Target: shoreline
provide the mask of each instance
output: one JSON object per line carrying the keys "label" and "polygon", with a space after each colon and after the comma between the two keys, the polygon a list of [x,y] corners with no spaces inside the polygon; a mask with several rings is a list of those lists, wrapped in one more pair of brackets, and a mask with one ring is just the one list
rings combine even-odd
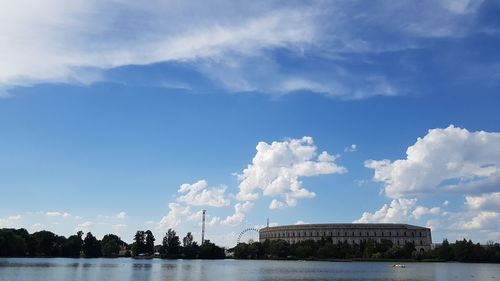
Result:
{"label": "shoreline", "polygon": [[150,257],[146,258],[124,257],[96,257],[92,258],[82,257],[56,257],[40,256],[38,257],[0,257],[0,259],[7,259],[11,258],[20,259],[60,259],[83,260],[88,260],[92,259],[101,260],[116,260],[120,259],[143,260],[202,260],[200,261],[209,260],[223,260],[246,261],[285,261],[320,262],[335,262],[342,263],[359,262],[363,263],[366,262],[389,263],[452,263],[475,264],[497,264],[499,263],[487,262],[471,262],[449,261],[442,260],[436,259],[424,259],[420,260],[412,259],[360,259],[356,258],[350,259],[309,259],[287,258],[265,259],[239,259],[235,258],[215,259],[194,259],[176,258],[172,259],[170,258]]}

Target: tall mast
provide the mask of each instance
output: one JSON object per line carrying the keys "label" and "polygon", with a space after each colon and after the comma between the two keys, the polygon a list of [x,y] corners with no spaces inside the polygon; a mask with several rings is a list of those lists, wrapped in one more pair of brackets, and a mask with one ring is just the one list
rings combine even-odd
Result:
{"label": "tall mast", "polygon": [[205,236],[205,215],[206,211],[204,208],[202,211],[202,231],[201,242],[202,246],[204,244]]}

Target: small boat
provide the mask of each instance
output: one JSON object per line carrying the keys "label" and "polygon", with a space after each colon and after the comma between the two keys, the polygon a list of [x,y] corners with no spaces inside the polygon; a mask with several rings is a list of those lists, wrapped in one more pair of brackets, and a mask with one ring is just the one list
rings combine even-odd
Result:
{"label": "small boat", "polygon": [[395,264],[391,266],[394,268],[406,268],[406,265],[402,264]]}

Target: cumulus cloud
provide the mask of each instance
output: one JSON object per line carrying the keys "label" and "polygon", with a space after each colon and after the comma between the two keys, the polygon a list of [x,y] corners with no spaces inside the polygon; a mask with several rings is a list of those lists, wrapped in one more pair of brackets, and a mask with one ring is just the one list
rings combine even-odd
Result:
{"label": "cumulus cloud", "polygon": [[437,207],[427,208],[428,207],[418,206],[412,211],[413,218],[414,216],[416,219],[420,219],[422,217],[426,215],[437,215],[441,213],[441,208]]}
{"label": "cumulus cloud", "polygon": [[465,190],[471,192],[480,192],[498,190],[500,182],[500,133],[493,133],[482,131],[473,132],[451,125],[444,129],[430,129],[424,138],[419,138],[415,144],[409,147],[406,152],[406,158],[394,161],[386,160],[370,160],[365,162],[365,166],[375,171],[373,180],[384,183],[384,190],[386,195],[392,198],[420,196],[424,194],[432,194],[443,191],[450,191]]}
{"label": "cumulus cloud", "polygon": [[284,203],[275,199],[273,199],[270,204],[269,207],[271,209],[282,209],[287,207],[288,206]]}
{"label": "cumulus cloud", "polygon": [[373,213],[367,212],[363,213],[360,219],[353,221],[356,223],[372,223],[376,222],[381,223],[400,223],[408,221],[415,206],[418,199],[395,199],[389,204],[391,205],[385,204],[382,207],[382,208]]}
{"label": "cumulus cloud", "polygon": [[465,197],[466,201],[466,205],[471,209],[476,210],[481,210],[500,211],[500,192],[493,192],[495,193],[491,193],[483,194],[479,196],[467,196]]}
{"label": "cumulus cloud", "polygon": [[469,220],[461,222],[455,225],[456,228],[466,230],[494,229],[500,229],[500,213],[496,212],[488,211],[481,211]]}
{"label": "cumulus cloud", "polygon": [[160,220],[159,225],[160,228],[164,229],[177,227],[182,221],[182,219],[191,215],[192,215],[191,211],[189,206],[183,206],[177,203],[169,203],[168,208],[169,206],[169,212]]}
{"label": "cumulus cloud", "polygon": [[227,225],[237,225],[241,223],[245,220],[247,214],[253,206],[253,205],[254,204],[249,201],[245,201],[247,202],[240,203],[236,203],[234,206],[234,214],[227,216],[224,220],[219,217],[214,217],[209,221],[208,225],[211,226],[215,226],[220,224]]}
{"label": "cumulus cloud", "polygon": [[[365,166],[375,171],[373,179],[383,183],[385,194],[393,199],[390,205],[386,204],[379,210],[373,213],[365,212],[357,222],[416,222],[425,217],[427,221],[426,225],[434,230],[438,229],[459,238],[474,236],[485,241],[486,233],[497,233],[500,228],[500,189],[500,133],[479,131],[471,132],[465,129],[450,126],[443,129],[432,129],[423,137],[407,149],[406,158],[394,161],[386,160],[375,161],[371,160],[365,162]],[[417,206],[416,201],[418,197],[426,198],[430,195],[445,197],[440,207],[433,207]],[[464,208],[452,211],[441,209],[449,206],[459,195],[464,197]]]}
{"label": "cumulus cloud", "polygon": [[430,215],[438,215],[442,212],[441,208],[437,207],[433,207],[429,208],[423,206],[417,205],[417,198],[411,199],[396,199],[392,200],[390,204],[384,204],[380,209],[373,213],[368,212],[364,212],[361,217],[361,218],[353,222],[360,223],[405,223],[409,222],[413,220],[417,220],[425,216]]}
{"label": "cumulus cloud", "polygon": [[225,218],[221,223],[231,225],[238,224],[244,221],[247,212],[252,208],[253,204],[253,203],[247,201],[243,203],[239,203],[235,204],[234,209],[234,214]]}
{"label": "cumulus cloud", "polygon": [[189,205],[202,206],[222,207],[230,204],[230,200],[225,197],[225,192],[227,187],[223,186],[216,188],[208,188],[208,184],[206,180],[201,180],[193,184],[182,184],[177,192],[183,194],[177,198],[177,201],[185,203]]}
{"label": "cumulus cloud", "polygon": [[242,173],[237,175],[239,182],[239,192],[236,198],[241,201],[250,200],[255,200],[259,198],[259,190],[265,196],[270,197],[274,197],[278,196],[283,198],[285,202],[274,200],[269,207],[274,208],[289,206],[295,206],[298,199],[311,198],[316,194],[305,188],[300,180],[303,177],[309,177],[327,174],[341,174],[347,171],[344,167],[340,166],[335,163],[336,157],[329,154],[325,151],[318,155],[317,149],[311,137],[304,137],[300,139],[291,139],[280,142],[275,141],[270,144],[263,142],[259,142],[256,148],[257,152],[252,161]]}

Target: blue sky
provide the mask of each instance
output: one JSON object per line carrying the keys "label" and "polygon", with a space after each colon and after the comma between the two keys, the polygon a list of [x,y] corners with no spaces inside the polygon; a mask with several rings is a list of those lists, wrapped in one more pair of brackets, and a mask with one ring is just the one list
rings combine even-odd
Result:
{"label": "blue sky", "polygon": [[432,227],[434,240],[468,238],[483,242],[500,239],[500,101],[500,35],[499,4],[494,1],[465,0],[455,1],[286,1],[262,2],[214,1],[211,6],[193,1],[155,1],[147,6],[121,1],[49,1],[42,4],[27,0],[1,5],[0,89],[0,227],[24,227],[31,231],[46,229],[68,236],[80,229],[102,235],[115,232],[129,242],[137,229],[152,229],[159,240],[170,226],[183,235],[189,230],[199,236],[200,209],[207,208],[207,237],[223,245],[232,245],[241,229],[265,224],[267,217],[274,224],[345,222],[402,222]]}

